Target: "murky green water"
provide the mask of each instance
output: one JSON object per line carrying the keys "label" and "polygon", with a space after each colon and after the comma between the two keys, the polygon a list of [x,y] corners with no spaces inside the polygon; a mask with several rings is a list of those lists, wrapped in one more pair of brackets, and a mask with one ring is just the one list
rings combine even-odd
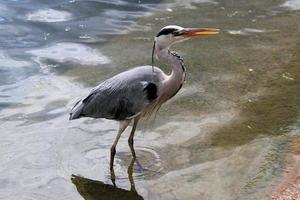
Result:
{"label": "murky green water", "polygon": [[[62,1],[0,1],[0,132],[1,136],[0,145],[0,199],[108,199],[112,197],[120,199],[261,199],[267,196],[271,188],[280,178],[281,170],[285,163],[283,157],[294,137],[299,137],[300,73],[300,22],[300,4],[298,0],[282,1],[196,1]],[[200,38],[173,46],[184,58],[188,71],[186,82],[182,90],[171,100],[164,105],[155,119],[140,124],[135,139],[136,150],[141,168],[135,163],[131,164],[131,155],[127,143],[127,132],[119,142],[115,163],[116,187],[112,186],[109,168],[109,149],[116,135],[117,123],[112,121],[87,119],[68,121],[68,112],[76,100],[88,93],[91,87],[112,75],[136,65],[146,65],[151,63],[151,50],[153,35],[166,24],[175,24],[187,27],[214,27],[222,29],[222,34],[212,37]]]}

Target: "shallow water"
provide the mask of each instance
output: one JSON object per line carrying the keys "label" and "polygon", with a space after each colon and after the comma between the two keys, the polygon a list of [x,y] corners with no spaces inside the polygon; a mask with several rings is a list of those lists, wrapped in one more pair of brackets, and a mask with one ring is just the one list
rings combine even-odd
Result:
{"label": "shallow water", "polygon": [[[289,149],[290,141],[299,136],[299,93],[300,89],[299,22],[299,1],[253,1],[249,2],[196,0],[184,1],[133,1],[127,0],[99,1],[40,1],[28,0],[24,1],[0,1],[0,133],[2,138],[0,142],[0,199],[90,199],[105,198],[109,196],[117,198],[138,199],[263,199],[280,178],[281,171],[285,164],[283,157]],[[109,164],[109,149],[116,135],[117,123],[112,121],[87,119],[68,121],[68,112],[76,100],[88,93],[91,87],[114,74],[134,66],[150,64],[153,35],[163,26],[168,24],[176,24],[188,27],[216,27],[222,29],[222,34],[212,37],[200,38],[173,46],[183,57],[188,69],[187,80],[182,90],[171,100],[164,105],[155,120],[140,123],[135,140],[138,161],[131,165],[131,155],[127,143],[128,132],[123,135],[118,145],[115,163],[116,187],[111,187]]]}

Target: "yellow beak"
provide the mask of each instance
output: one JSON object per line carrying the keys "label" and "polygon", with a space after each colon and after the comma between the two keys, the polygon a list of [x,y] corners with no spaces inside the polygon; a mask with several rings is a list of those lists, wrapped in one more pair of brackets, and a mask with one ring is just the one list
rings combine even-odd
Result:
{"label": "yellow beak", "polygon": [[182,31],[182,36],[189,37],[197,36],[201,36],[212,35],[219,34],[220,30],[221,29],[211,28],[184,28]]}

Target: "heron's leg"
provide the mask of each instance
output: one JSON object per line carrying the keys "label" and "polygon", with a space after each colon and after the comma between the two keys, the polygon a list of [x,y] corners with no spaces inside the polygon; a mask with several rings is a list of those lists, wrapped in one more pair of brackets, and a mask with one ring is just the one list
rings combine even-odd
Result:
{"label": "heron's leg", "polygon": [[128,143],[132,154],[133,158],[136,158],[136,156],[134,148],[134,142],[133,138],[134,140],[134,135],[136,128],[137,125],[139,120],[139,117],[135,117],[137,118],[134,118],[134,121],[132,129],[130,135],[128,139]]}
{"label": "heron's leg", "polygon": [[125,120],[120,122],[119,127],[118,134],[111,148],[111,152],[110,165],[110,169],[113,170],[113,165],[114,159],[116,152],[116,147],[121,135],[128,126],[131,121],[132,120]]}
{"label": "heron's leg", "polygon": [[112,167],[110,171],[111,173],[111,180],[115,188],[116,186],[117,188],[115,181],[116,177],[115,179],[115,173],[113,168]]}
{"label": "heron's leg", "polygon": [[129,166],[128,165],[128,170],[127,170],[129,181],[131,186],[130,191],[132,191],[136,192],[135,185],[133,177],[133,169],[134,163],[136,158],[132,158],[132,159]]}

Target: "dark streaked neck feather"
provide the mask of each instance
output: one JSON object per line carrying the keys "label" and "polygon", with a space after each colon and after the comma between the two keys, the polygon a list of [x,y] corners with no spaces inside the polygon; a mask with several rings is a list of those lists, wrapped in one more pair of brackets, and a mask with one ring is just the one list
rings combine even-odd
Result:
{"label": "dark streaked neck feather", "polygon": [[182,68],[183,72],[186,72],[186,69],[185,64],[183,60],[177,52],[168,50],[168,53],[173,56],[177,58],[175,59],[179,59],[177,60],[179,61]]}

